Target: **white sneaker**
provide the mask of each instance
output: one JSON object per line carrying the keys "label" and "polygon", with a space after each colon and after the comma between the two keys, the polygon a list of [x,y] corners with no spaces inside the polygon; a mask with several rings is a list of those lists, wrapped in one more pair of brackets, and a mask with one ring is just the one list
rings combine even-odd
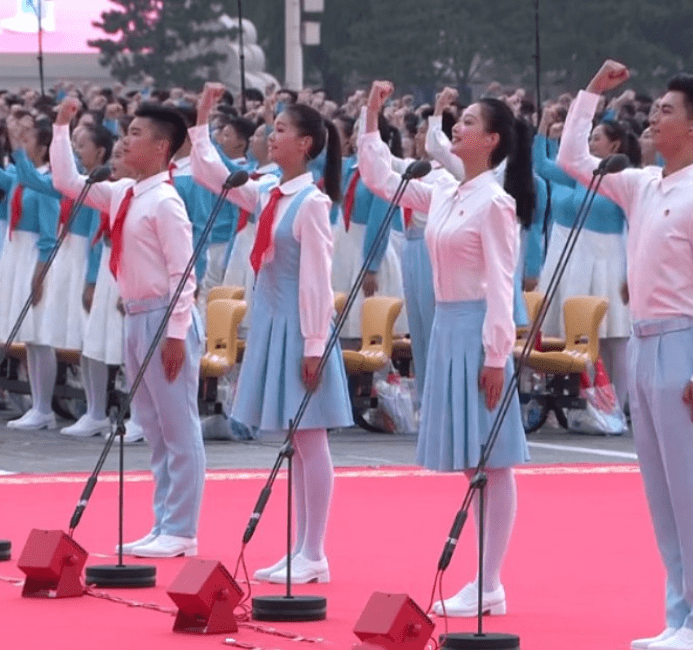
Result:
{"label": "white sneaker", "polygon": [[26,430],[38,430],[55,428],[57,425],[55,415],[52,411],[48,414],[44,414],[32,408],[21,417],[15,420],[7,422],[7,427],[12,428]]}
{"label": "white sneaker", "polygon": [[[317,561],[310,560],[300,553],[292,558],[291,569],[291,584],[306,584],[311,582],[326,583],[330,582],[330,574],[326,556]],[[269,575],[268,582],[278,584],[286,583],[287,577],[287,566],[278,570]]]}
{"label": "white sneaker", "polygon": [[685,627],[683,627],[667,638],[652,643],[648,646],[648,650],[693,650],[693,629]]}
{"label": "white sneaker", "polygon": [[631,642],[631,650],[648,650],[653,643],[666,640],[673,636],[678,631],[677,628],[668,627],[658,635],[654,637],[636,639]]}
{"label": "white sneaker", "polygon": [[[273,565],[269,567],[259,569],[254,572],[253,577],[255,580],[264,581],[268,581],[272,573],[279,571],[285,568],[287,563],[287,556],[285,556]],[[292,558],[296,556],[293,554]]]}
{"label": "white sneaker", "polygon": [[[153,541],[159,534],[152,531],[142,538],[135,541],[123,544],[123,554],[131,555],[136,547],[145,545]],[[119,546],[120,545],[116,544],[115,549],[115,553],[118,554],[119,552]]]}
{"label": "white sneaker", "polygon": [[197,555],[198,543],[196,538],[190,538],[161,534],[149,543],[138,546],[133,549],[133,554],[137,557],[164,558],[170,558],[182,556],[193,556]]}
{"label": "white sneaker", "polygon": [[126,432],[123,437],[123,441],[126,443],[135,443],[141,441],[145,439],[144,433],[142,427],[136,424],[131,420],[125,422]]}
{"label": "white sneaker", "polygon": [[[443,602],[445,606],[445,615],[452,617],[475,617],[478,613],[478,585],[473,582],[468,584],[454,596],[443,601],[434,602],[433,611],[438,615],[444,615],[443,608]],[[497,589],[491,592],[482,592],[482,614],[504,615],[506,611],[506,602],[504,589],[502,585]]]}
{"label": "white sneaker", "polygon": [[79,437],[90,437],[95,435],[111,433],[111,423],[109,419],[97,420],[93,418],[89,415],[85,414],[76,422],[72,425],[61,429],[60,433],[64,435]]}

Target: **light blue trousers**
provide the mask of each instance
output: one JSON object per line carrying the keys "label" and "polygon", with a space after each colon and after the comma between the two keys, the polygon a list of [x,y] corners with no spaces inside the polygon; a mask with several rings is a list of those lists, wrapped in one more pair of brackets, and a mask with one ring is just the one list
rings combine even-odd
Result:
{"label": "light blue trousers", "polygon": [[693,426],[690,409],[682,400],[683,392],[693,373],[693,318],[681,317],[665,320],[634,322],[634,334],[629,343],[629,391],[634,439],[657,543],[666,569],[666,626],[693,628]]}
{"label": "light blue trousers", "polygon": [[410,227],[407,232],[402,254],[402,277],[410,334],[418,400],[420,405],[423,392],[428,349],[435,312],[435,298],[431,264],[422,229]]}
{"label": "light blue trousers", "polygon": [[[197,403],[201,346],[199,317],[193,307],[193,323],[188,332],[185,343],[186,355],[183,367],[175,381],[169,383],[165,378],[161,355],[161,344],[154,354],[132,402],[137,418],[151,449],[151,467],[155,483],[153,504],[154,516],[153,532],[183,537],[196,537],[203,490],[206,460]],[[163,317],[168,302],[165,298],[126,304],[125,335],[125,366],[128,383],[132,384]]]}

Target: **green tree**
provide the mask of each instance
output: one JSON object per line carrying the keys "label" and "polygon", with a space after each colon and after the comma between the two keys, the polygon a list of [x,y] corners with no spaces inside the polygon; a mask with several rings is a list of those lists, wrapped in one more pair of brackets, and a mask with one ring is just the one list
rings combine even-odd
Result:
{"label": "green tree", "polygon": [[101,50],[101,64],[109,67],[113,76],[122,82],[141,79],[144,75],[151,75],[160,87],[179,85],[196,89],[207,79],[214,76],[213,65],[223,59],[223,55],[209,50],[206,46],[220,34],[213,24],[225,10],[222,3],[211,3],[206,0],[181,0],[177,1],[153,0],[110,0],[117,8],[101,13],[101,21],[93,23],[111,37],[89,41],[90,45]]}

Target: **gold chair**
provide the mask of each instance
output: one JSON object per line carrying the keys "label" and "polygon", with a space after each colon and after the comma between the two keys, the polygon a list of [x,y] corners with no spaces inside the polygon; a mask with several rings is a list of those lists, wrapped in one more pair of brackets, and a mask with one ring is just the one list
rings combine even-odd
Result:
{"label": "gold chair", "polygon": [[[560,351],[540,351],[532,350],[527,360],[527,365],[542,372],[551,373],[580,373],[587,369],[588,362],[594,363],[599,355],[599,344],[598,329],[608,307],[608,298],[596,296],[574,296],[567,299],[563,305],[566,334],[565,348]],[[516,346],[515,355],[520,356]]]}
{"label": "gold chair", "polygon": [[231,299],[214,299],[207,305],[207,351],[201,360],[200,367],[202,379],[216,379],[227,373],[236,362],[238,354],[238,339],[237,334],[238,326],[246,312],[246,301]]}
{"label": "gold chair", "polygon": [[222,285],[211,288],[207,296],[207,303],[221,299],[243,300],[245,295],[245,290],[243,287],[231,285]]}
{"label": "gold chair", "polygon": [[[541,304],[544,298],[544,294],[536,290],[531,292],[524,292],[523,296],[527,310],[528,320],[528,325],[525,327],[517,327],[518,351],[521,351],[525,340],[533,323],[539,315]],[[565,339],[558,337],[549,337],[541,335],[540,351],[564,350],[566,344]]]}
{"label": "gold chair", "polygon": [[364,300],[362,312],[362,345],[359,351],[344,350],[343,355],[347,374],[371,373],[384,367],[388,364],[393,350],[393,332],[394,324],[401,310],[403,303],[402,299],[380,296],[372,296]]}

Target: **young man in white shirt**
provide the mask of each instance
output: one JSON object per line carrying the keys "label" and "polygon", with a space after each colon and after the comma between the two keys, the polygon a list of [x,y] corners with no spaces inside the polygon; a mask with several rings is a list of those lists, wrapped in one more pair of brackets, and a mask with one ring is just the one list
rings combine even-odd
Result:
{"label": "young man in white shirt", "polygon": [[[95,184],[89,192],[88,201],[92,206],[110,213],[110,236],[112,244],[110,267],[116,278],[125,309],[125,365],[128,382],[133,382],[192,254],[192,228],[182,200],[171,183],[168,168],[171,158],[184,141],[187,129],[182,116],[174,109],[150,104],[140,107],[123,140],[125,162],[136,174],[136,178]],[[197,529],[204,481],[205,459],[197,401],[202,332],[194,306],[195,276],[191,274],[173,311],[160,349],[152,358],[132,402],[152,452],[151,464],[155,482],[153,529],[143,538],[123,546],[123,552],[143,557],[171,557],[197,554]],[[77,197],[87,179],[77,173],[69,140],[69,124],[79,106],[75,100],[66,99],[60,107],[54,129],[54,142],[50,152],[55,187],[68,196]]]}
{"label": "young man in white shirt", "polygon": [[[628,282],[634,331],[629,346],[630,381],[629,391],[634,438],[657,541],[666,569],[666,628],[659,636],[632,641],[633,650],[693,650],[693,380],[693,153],[693,75],[674,76],[650,122],[655,146],[666,162],[664,168],[627,169],[619,173],[605,176],[600,191],[622,207],[628,219]],[[608,59],[572,105],[565,124],[557,162],[579,181],[588,184],[599,161],[588,154],[588,135],[600,95],[617,87],[629,78],[627,66]]]}

